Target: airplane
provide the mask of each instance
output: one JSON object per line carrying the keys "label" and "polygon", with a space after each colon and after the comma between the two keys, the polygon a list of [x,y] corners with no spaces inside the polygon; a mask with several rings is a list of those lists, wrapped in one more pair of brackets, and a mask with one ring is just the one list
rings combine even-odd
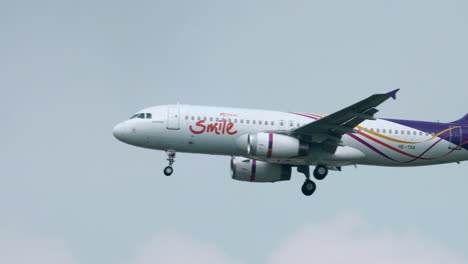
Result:
{"label": "airplane", "polygon": [[236,108],[184,105],[164,105],[151,107],[139,111],[128,119],[116,125],[113,130],[113,135],[122,142],[139,147],[166,151],[169,165],[162,172],[169,177],[173,172],[173,166],[177,152],[194,153],[231,156],[230,166],[232,179],[247,182],[270,182],[287,181],[291,179],[293,168],[305,175],[305,181],[301,188],[304,195],[309,196],[315,192],[317,186],[310,176],[310,166],[314,166],[313,175],[316,180],[323,180],[328,174],[329,170],[341,171],[344,166],[367,165],[397,167],[422,166],[449,163],[459,163],[468,159],[468,114],[456,121],[446,123],[376,118],[377,107],[389,98],[396,100],[398,89],[387,93],[373,95],[350,106],[329,115],[314,113],[272,111]]}

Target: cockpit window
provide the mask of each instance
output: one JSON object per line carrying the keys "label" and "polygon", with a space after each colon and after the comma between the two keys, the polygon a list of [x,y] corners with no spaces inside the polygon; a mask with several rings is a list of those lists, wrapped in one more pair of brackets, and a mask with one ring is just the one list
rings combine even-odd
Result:
{"label": "cockpit window", "polygon": [[152,114],[150,113],[138,113],[130,117],[130,119],[136,119],[134,118],[145,119],[152,119]]}

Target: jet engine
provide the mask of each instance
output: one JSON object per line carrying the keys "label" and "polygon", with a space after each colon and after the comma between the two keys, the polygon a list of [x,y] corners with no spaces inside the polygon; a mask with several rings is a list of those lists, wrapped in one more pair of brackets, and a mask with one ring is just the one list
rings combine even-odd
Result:
{"label": "jet engine", "polygon": [[268,182],[287,181],[291,179],[291,165],[276,164],[259,161],[256,160],[246,159],[245,160],[237,159],[233,157],[231,161],[231,171],[232,179],[241,181],[260,182]]}
{"label": "jet engine", "polygon": [[309,149],[309,145],[305,142],[303,142],[296,138],[280,134],[268,133],[261,132],[256,134],[249,134],[247,140],[247,150],[248,154],[259,157],[276,158],[288,158],[307,155]]}

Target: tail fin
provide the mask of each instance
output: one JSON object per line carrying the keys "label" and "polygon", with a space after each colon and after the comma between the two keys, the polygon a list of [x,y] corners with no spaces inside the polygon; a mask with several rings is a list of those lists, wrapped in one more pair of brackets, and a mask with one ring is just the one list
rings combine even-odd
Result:
{"label": "tail fin", "polygon": [[468,125],[468,114],[465,115],[465,116],[458,120],[452,122],[450,123]]}

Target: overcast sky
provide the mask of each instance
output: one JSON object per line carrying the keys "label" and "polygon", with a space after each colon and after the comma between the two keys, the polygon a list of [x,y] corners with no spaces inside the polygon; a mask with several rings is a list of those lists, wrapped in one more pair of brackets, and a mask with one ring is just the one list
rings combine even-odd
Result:
{"label": "overcast sky", "polygon": [[271,264],[324,262],[329,263],[468,263],[468,163],[418,168],[347,167],[341,172],[331,172],[311,198],[303,196],[300,189],[304,176],[295,172],[292,181],[273,184],[252,184],[230,180],[229,157],[178,154],[172,177],[164,177],[161,170],[167,165],[164,153],[136,148],[117,141],[111,134],[113,126],[146,106],[174,103],[244,107],[288,111],[331,113],[375,93],[401,88],[397,101],[388,101],[380,107],[379,117],[436,121],[453,121],[467,113],[468,79],[468,5],[466,1],[189,1],[78,1],[66,0],[22,1],[0,2],[0,107],[3,117],[0,133],[0,263],[97,264],[201,263],[206,264]]}

